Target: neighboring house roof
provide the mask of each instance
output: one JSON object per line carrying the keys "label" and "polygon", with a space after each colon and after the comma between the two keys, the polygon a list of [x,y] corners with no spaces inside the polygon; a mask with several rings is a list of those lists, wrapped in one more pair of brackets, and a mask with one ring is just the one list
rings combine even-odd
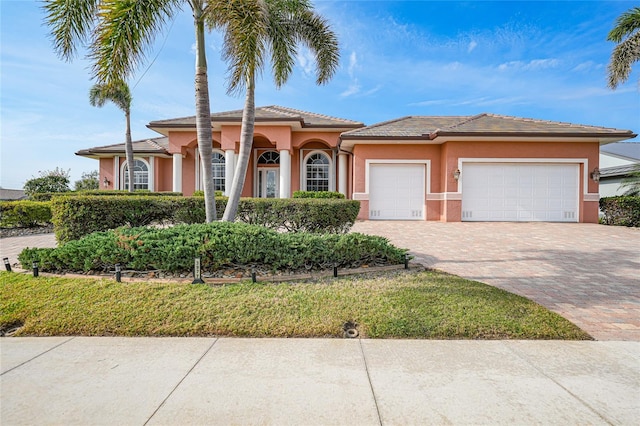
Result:
{"label": "neighboring house roof", "polygon": [[[159,137],[157,138],[145,139],[132,142],[134,154],[148,154],[156,156],[170,156],[168,151],[169,141],[167,137]],[[78,151],[75,155],[93,158],[106,157],[111,157],[116,154],[125,154],[125,143],[111,145],[91,148]]]}
{"label": "neighboring house roof", "polygon": [[343,133],[341,140],[375,140],[394,139],[433,140],[439,137],[482,136],[503,137],[594,137],[606,142],[629,139],[636,136],[632,131],[619,129],[533,119],[483,113],[475,116],[410,116],[385,122]]}
{"label": "neighboring house roof", "polygon": [[0,188],[0,200],[5,201],[13,201],[26,199],[27,197],[24,191],[23,190],[19,190],[9,189]]}
{"label": "neighboring house roof", "polygon": [[602,146],[600,150],[604,154],[611,154],[617,157],[621,157],[629,160],[633,162],[640,162],[640,142],[619,142]]}
{"label": "neighboring house roof", "polygon": [[[360,122],[314,113],[302,111],[275,105],[270,106],[260,107],[255,108],[255,119],[256,123],[267,122],[289,122],[294,123],[301,128],[357,128],[365,126]],[[195,128],[196,123],[195,116],[163,120],[153,121],[146,127],[162,132],[162,129],[171,128]],[[243,110],[235,110],[210,114],[214,128],[218,127],[223,123],[241,123]]]}
{"label": "neighboring house roof", "polygon": [[599,170],[601,179],[620,177],[628,177],[631,173],[635,172],[640,171],[640,162],[635,164],[631,164],[620,166],[611,167],[605,168]]}

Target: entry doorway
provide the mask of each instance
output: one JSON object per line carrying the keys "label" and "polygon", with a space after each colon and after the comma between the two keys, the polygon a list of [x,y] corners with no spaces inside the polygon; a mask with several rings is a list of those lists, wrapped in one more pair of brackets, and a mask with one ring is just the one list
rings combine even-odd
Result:
{"label": "entry doorway", "polygon": [[271,167],[261,167],[257,169],[258,174],[257,179],[257,196],[260,198],[279,198],[280,192],[280,172],[279,168]]}

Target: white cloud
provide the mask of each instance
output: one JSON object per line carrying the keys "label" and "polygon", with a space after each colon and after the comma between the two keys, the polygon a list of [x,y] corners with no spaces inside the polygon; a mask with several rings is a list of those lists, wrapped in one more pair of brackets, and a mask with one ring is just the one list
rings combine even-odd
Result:
{"label": "white cloud", "polygon": [[532,71],[538,70],[554,68],[558,67],[560,65],[560,61],[556,59],[535,59],[528,62],[522,61],[512,61],[500,64],[498,67],[499,71],[516,70]]}
{"label": "white cloud", "polygon": [[351,82],[351,83],[347,89],[340,94],[341,97],[347,97],[352,96],[359,93],[361,88],[359,83],[357,79],[356,79]]}
{"label": "white cloud", "polygon": [[358,64],[356,52],[352,51],[349,58],[348,73],[351,78],[355,77],[354,76],[354,72]]}
{"label": "white cloud", "polygon": [[298,63],[302,70],[305,75],[309,75],[313,73],[315,65],[315,59],[313,53],[307,48],[301,48],[297,53],[297,57]]}
{"label": "white cloud", "polygon": [[478,45],[479,44],[475,41],[473,40],[468,44],[467,51],[469,53],[471,53]]}

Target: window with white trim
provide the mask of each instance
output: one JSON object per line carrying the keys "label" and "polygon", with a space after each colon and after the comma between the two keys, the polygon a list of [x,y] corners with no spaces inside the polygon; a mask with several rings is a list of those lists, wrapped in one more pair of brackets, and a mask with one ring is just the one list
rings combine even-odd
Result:
{"label": "window with white trim", "polygon": [[218,151],[213,151],[212,156],[212,171],[214,187],[214,190],[219,191],[225,191],[226,178],[225,161],[225,155]]}
{"label": "window with white trim", "polygon": [[[133,185],[133,190],[149,190],[149,167],[147,163],[143,160],[139,159],[135,159],[133,163],[134,180]],[[123,189],[128,191],[129,187],[129,181],[128,164],[125,162],[123,165],[122,170],[123,176],[122,180],[123,184]]]}
{"label": "window with white trim", "polygon": [[329,156],[323,152],[316,151],[309,154],[304,161],[304,177],[305,175],[304,187],[306,191],[329,191],[331,187],[331,176],[330,172],[331,168],[331,162]]}

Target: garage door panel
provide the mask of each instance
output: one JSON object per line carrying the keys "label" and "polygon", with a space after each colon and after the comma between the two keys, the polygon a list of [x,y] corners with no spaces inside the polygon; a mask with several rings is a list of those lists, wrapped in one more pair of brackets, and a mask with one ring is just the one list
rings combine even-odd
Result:
{"label": "garage door panel", "polygon": [[577,222],[578,211],[579,166],[574,164],[466,163],[463,166],[462,195],[462,220],[467,221],[556,221]]}
{"label": "garage door panel", "polygon": [[369,204],[370,210],[369,215],[370,219],[389,220],[419,220],[424,218],[425,164],[400,164],[371,164],[369,171]]}

